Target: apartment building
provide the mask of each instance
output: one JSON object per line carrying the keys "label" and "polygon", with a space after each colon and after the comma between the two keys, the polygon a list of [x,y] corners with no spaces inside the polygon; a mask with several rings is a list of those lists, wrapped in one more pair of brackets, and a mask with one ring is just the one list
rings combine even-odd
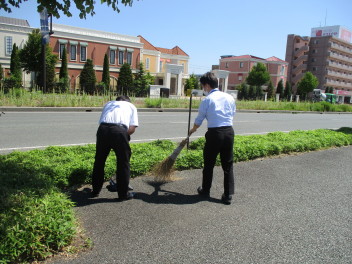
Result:
{"label": "apartment building", "polygon": [[219,65],[214,65],[212,70],[228,71],[227,90],[233,90],[239,85],[245,81],[253,67],[258,63],[262,63],[266,66],[268,71],[270,75],[270,78],[275,88],[281,79],[285,84],[287,76],[288,63],[274,56],[266,59],[251,55],[233,56],[235,55],[223,55],[219,61]]}
{"label": "apartment building", "polygon": [[[110,83],[111,90],[116,90],[120,69],[123,63],[129,63],[133,73],[137,73],[140,62],[143,62],[144,66],[151,74],[155,76],[155,84],[162,85],[170,89],[170,95],[175,95],[179,96],[183,95],[183,90],[185,79],[189,78],[188,71],[189,56],[180,47],[176,46],[171,49],[156,47],[141,36],[131,36],[114,33],[71,26],[67,25],[53,24],[52,28],[54,33],[50,36],[50,40],[49,44],[59,59],[56,65],[56,75],[59,75],[64,47],[66,48],[67,56],[69,81],[71,90],[80,89],[80,73],[87,59],[92,59],[98,82],[102,80],[103,67],[105,54],[107,54],[109,59]],[[26,20],[0,17],[0,39],[4,39],[4,49],[0,49],[0,63],[5,70],[6,78],[9,71],[13,42],[21,49],[28,38],[33,29]],[[25,87],[31,87],[31,80],[34,78],[30,74],[23,78]]]}
{"label": "apartment building", "polygon": [[333,26],[329,27],[312,28],[311,32],[311,36],[300,36],[292,34],[288,35],[287,39],[286,54],[286,59],[289,63],[288,75],[288,79],[292,85],[293,91],[297,91],[297,86],[306,71],[310,71],[316,76],[319,82],[318,89],[324,90],[328,87],[332,87],[340,102],[348,103],[352,103],[352,45],[351,40],[352,36],[352,32],[340,26]]}

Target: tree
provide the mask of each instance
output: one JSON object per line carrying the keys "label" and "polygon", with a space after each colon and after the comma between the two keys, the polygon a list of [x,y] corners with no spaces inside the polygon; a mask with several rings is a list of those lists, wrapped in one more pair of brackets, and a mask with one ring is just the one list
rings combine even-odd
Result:
{"label": "tree", "polygon": [[36,29],[31,32],[33,33],[28,34],[28,39],[23,48],[21,49],[20,54],[21,66],[27,73],[34,72],[35,78],[37,80],[38,73],[39,73],[42,67],[42,48],[41,35],[39,29]]}
{"label": "tree", "polygon": [[263,63],[259,63],[253,67],[249,73],[249,74],[246,80],[247,84],[257,86],[261,86],[267,83],[270,79],[270,75],[265,66]]}
{"label": "tree", "polygon": [[61,61],[61,65],[59,75],[59,81],[57,84],[57,90],[60,92],[67,92],[69,87],[68,67],[67,64],[67,58],[66,45],[63,50],[62,58]]}
{"label": "tree", "polygon": [[283,80],[281,79],[278,84],[277,87],[276,93],[280,94],[280,99],[282,100],[284,97],[284,91]]}
{"label": "tree", "polygon": [[318,85],[319,84],[318,79],[309,71],[305,73],[303,77],[299,82],[297,88],[297,93],[302,96],[302,99],[306,100],[307,98],[308,93],[312,92]]}
{"label": "tree", "polygon": [[14,42],[11,55],[10,66],[10,70],[11,76],[12,76],[17,79],[18,79],[20,83],[22,80],[22,73],[20,61],[19,52],[17,45]]}
{"label": "tree", "polygon": [[271,100],[275,98],[275,90],[273,85],[271,81],[270,80],[268,85],[267,92],[267,98]]}
{"label": "tree", "polygon": [[3,69],[1,63],[0,66],[0,82],[2,80],[4,76],[3,73]]}
{"label": "tree", "polygon": [[257,95],[256,88],[258,87],[251,85],[249,87],[248,95],[248,99],[251,100],[255,100],[256,98],[256,93]]}
{"label": "tree", "polygon": [[94,94],[95,91],[96,77],[92,59],[87,59],[87,60],[81,72],[80,77],[80,83],[81,89],[85,92],[89,94]]}
{"label": "tree", "polygon": [[284,97],[286,100],[290,100],[290,98],[292,94],[292,89],[290,83],[287,81],[286,81],[284,93]]}
{"label": "tree", "polygon": [[245,83],[243,83],[239,85],[238,90],[238,99],[241,100],[248,100],[249,98],[249,89],[247,84]]}
{"label": "tree", "polygon": [[185,88],[184,86],[185,91],[190,90],[190,92],[194,89],[199,89],[199,81],[195,75],[193,74],[192,73],[188,79],[186,79]]}
{"label": "tree", "polygon": [[[72,0],[74,1],[66,0],[59,1],[57,0],[37,0],[38,5],[37,8],[38,12],[41,12],[46,7],[49,14],[50,12],[54,17],[59,18],[60,16],[59,12],[63,12],[64,16],[65,15],[71,18],[72,14],[70,11],[71,5],[73,2],[80,13],[79,16],[81,19],[86,17],[87,14],[92,16],[95,15],[94,6],[96,2],[91,0]],[[11,13],[12,11],[12,7],[20,8],[21,3],[22,4],[23,0],[14,0],[8,1],[0,0],[0,9],[2,9],[6,12]],[[99,2],[107,4],[107,5],[112,7],[111,8],[118,13],[120,12],[119,5],[119,0],[102,0]],[[133,0],[121,0],[120,5],[128,6],[132,6]]]}
{"label": "tree", "polygon": [[120,69],[117,88],[120,95],[128,95],[129,93],[130,88],[133,86],[133,77],[132,72],[130,66],[130,64],[126,63],[124,63]]}
{"label": "tree", "polygon": [[108,56],[109,55],[105,54],[104,59],[103,69],[102,78],[102,82],[104,85],[105,90],[109,90],[110,84],[110,80],[109,63]]}
{"label": "tree", "polygon": [[[46,45],[45,61],[46,63],[46,90],[43,92],[50,92],[54,90],[55,86],[55,65],[58,59],[57,55],[53,54],[52,48],[47,43]],[[43,80],[43,64],[44,63],[40,62],[39,72],[37,76],[37,83],[40,87],[44,87]]]}
{"label": "tree", "polygon": [[148,90],[149,92],[150,85],[147,78],[145,71],[144,72],[144,67],[143,63],[140,63],[139,66],[139,70],[135,76],[134,85],[135,91],[134,89],[135,95],[135,96],[140,97],[144,97],[148,95]]}

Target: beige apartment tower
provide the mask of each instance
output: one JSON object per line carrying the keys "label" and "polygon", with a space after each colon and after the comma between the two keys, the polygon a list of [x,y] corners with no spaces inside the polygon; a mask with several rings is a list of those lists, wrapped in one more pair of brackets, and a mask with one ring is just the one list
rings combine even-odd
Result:
{"label": "beige apartment tower", "polygon": [[334,92],[339,98],[339,102],[344,103],[352,103],[352,46],[351,39],[352,33],[344,28],[337,26],[329,27],[313,28],[311,36],[300,36],[292,34],[287,37],[286,57],[285,59],[289,64],[287,77],[293,88],[293,92],[297,91],[297,85],[303,76],[305,72],[309,71],[317,77],[319,82],[318,89],[324,90],[328,87],[333,88]]}

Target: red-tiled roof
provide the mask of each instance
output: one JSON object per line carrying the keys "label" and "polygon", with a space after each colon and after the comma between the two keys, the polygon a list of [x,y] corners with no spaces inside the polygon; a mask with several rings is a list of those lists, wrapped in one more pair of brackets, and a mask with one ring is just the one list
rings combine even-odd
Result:
{"label": "red-tiled roof", "polygon": [[287,62],[285,61],[280,59],[274,56],[271,57],[266,59],[268,61],[274,61],[283,62]]}
{"label": "red-tiled roof", "polygon": [[144,45],[144,49],[153,50],[154,50],[158,51],[159,50],[155,47],[143,37],[140,35],[137,36],[141,39],[140,40]]}
{"label": "red-tiled roof", "polygon": [[265,60],[265,59],[251,55],[243,55],[239,56],[235,56],[223,58],[226,60],[227,59],[249,59],[253,58],[254,59]]}
{"label": "red-tiled roof", "polygon": [[171,49],[156,47],[149,42],[143,37],[141,35],[137,36],[139,37],[141,41],[144,45],[144,49],[160,51],[162,53],[167,54],[178,55],[189,56],[188,54],[183,51],[180,47],[176,46],[175,47]]}

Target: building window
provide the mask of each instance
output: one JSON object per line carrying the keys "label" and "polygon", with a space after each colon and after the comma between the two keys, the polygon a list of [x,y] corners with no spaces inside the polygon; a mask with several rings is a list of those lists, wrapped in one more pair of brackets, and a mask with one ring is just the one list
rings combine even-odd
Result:
{"label": "building window", "polygon": [[313,71],[317,71],[317,67],[313,67],[312,69]]}
{"label": "building window", "polygon": [[65,44],[59,44],[59,57],[61,61],[62,59],[65,46]]}
{"label": "building window", "polygon": [[109,56],[110,60],[110,64],[115,64],[116,54],[116,50],[114,50],[110,49],[110,53]]}
{"label": "building window", "polygon": [[242,81],[243,75],[242,74],[238,74],[238,80],[241,81]]}
{"label": "building window", "polygon": [[72,61],[76,61],[77,57],[77,45],[72,45],[71,43],[70,48],[70,60]]}
{"label": "building window", "polygon": [[128,49],[127,54],[127,63],[131,65],[132,65],[132,51],[129,51]]}
{"label": "building window", "polygon": [[7,56],[11,56],[13,45],[12,40],[12,36],[6,36],[5,39],[5,55]]}
{"label": "building window", "polygon": [[243,68],[244,67],[244,63],[242,62],[240,62],[240,68]]}
{"label": "building window", "polygon": [[87,55],[86,57],[87,51],[87,47],[85,46],[81,46],[80,49],[80,59],[83,63],[84,62],[87,60]]}
{"label": "building window", "polygon": [[318,53],[318,51],[319,50],[315,49],[313,51],[314,54]]}
{"label": "building window", "polygon": [[312,58],[311,62],[316,62],[316,58]]}
{"label": "building window", "polygon": [[118,53],[118,64],[121,65],[124,63],[124,51],[123,50],[119,50]]}
{"label": "building window", "polygon": [[282,66],[281,69],[281,75],[284,75],[285,71],[285,66]]}
{"label": "building window", "polygon": [[148,58],[147,57],[145,62],[146,66],[146,69],[149,69],[150,65],[150,59]]}
{"label": "building window", "polygon": [[320,42],[318,40],[314,40],[313,42],[314,44],[318,44]]}
{"label": "building window", "polygon": [[225,63],[225,68],[228,68],[228,62]]}
{"label": "building window", "polygon": [[160,67],[159,73],[160,72],[162,72],[163,66],[163,61],[160,61],[159,67]]}

